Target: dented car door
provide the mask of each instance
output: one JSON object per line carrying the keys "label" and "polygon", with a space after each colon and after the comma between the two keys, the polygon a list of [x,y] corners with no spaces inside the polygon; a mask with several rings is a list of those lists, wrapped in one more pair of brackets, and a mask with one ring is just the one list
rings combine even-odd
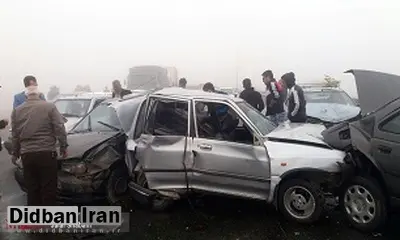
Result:
{"label": "dented car door", "polygon": [[169,98],[158,96],[154,96],[149,98],[146,109],[143,130],[139,138],[135,142],[137,143],[135,156],[138,162],[139,168],[145,175],[149,189],[175,189],[186,188],[186,180],[184,158],[187,154],[187,137],[189,133],[189,101],[185,99]]}
{"label": "dented car door", "polygon": [[[193,161],[189,178],[190,187],[197,190],[226,194],[235,196],[259,199],[265,199],[268,197],[270,185],[270,165],[266,150],[263,144],[259,144],[255,141],[256,137],[251,128],[247,127],[239,109],[235,109],[234,105],[224,102],[196,101],[194,105],[195,113],[194,117],[195,125],[195,136],[190,142],[190,146],[193,156]],[[216,108],[227,109],[226,117],[230,118],[230,123],[226,124],[227,120],[223,120],[219,115],[221,111]],[[218,126],[219,130],[214,131]],[[205,106],[208,110],[203,110]]]}

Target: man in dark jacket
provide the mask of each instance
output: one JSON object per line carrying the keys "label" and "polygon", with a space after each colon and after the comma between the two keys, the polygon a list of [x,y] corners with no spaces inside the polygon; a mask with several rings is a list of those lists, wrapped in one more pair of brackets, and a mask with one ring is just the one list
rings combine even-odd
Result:
{"label": "man in dark jacket", "polygon": [[113,85],[113,89],[112,98],[117,98],[121,99],[125,96],[133,93],[129,90],[122,88],[121,84],[119,80],[114,80],[112,84]]}
{"label": "man in dark jacket", "polygon": [[284,102],[285,101],[284,96],[283,89],[280,85],[275,79],[273,74],[271,70],[266,70],[262,75],[264,84],[266,85],[267,94],[266,101],[267,110],[266,115],[277,125],[281,123],[286,120],[285,119]]}
{"label": "man in dark jacket", "polygon": [[46,101],[40,100],[39,93],[36,86],[29,86],[26,91],[27,101],[12,111],[12,160],[14,164],[19,157],[21,157],[23,168],[24,181],[26,185],[28,196],[28,206],[50,206],[56,204],[57,184],[57,160],[56,147],[58,142],[62,158],[67,155],[67,136],[64,125],[64,120],[54,104]]}
{"label": "man in dark jacket", "polygon": [[285,83],[285,84],[289,90],[287,102],[288,102],[288,117],[291,122],[295,122],[302,123],[306,122],[307,118],[306,111],[306,102],[302,88],[295,83],[295,76],[293,72],[289,72],[282,76],[282,78]]}
{"label": "man in dark jacket", "polygon": [[248,78],[247,78],[242,81],[243,85],[244,91],[241,92],[239,97],[243,99],[252,106],[261,112],[264,108],[264,102],[260,93],[254,90],[253,86],[252,88],[251,80]]}

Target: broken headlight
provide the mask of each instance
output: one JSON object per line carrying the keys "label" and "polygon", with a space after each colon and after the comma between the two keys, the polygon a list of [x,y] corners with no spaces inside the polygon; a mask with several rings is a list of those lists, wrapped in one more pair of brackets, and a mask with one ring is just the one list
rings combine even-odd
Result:
{"label": "broken headlight", "polygon": [[79,162],[81,163],[63,163],[62,166],[62,171],[64,171],[74,175],[81,175],[86,173],[87,171],[87,167],[85,163]]}

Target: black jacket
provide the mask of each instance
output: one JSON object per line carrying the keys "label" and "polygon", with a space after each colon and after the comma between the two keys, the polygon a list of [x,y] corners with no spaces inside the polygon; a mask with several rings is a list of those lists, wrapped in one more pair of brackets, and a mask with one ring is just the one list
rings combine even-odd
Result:
{"label": "black jacket", "polygon": [[[121,96],[120,97],[122,98],[127,95],[132,94],[132,92],[131,91],[126,89],[122,89],[121,92]],[[112,98],[115,98],[115,92],[112,93]]]}
{"label": "black jacket", "polygon": [[304,95],[304,93],[301,87],[297,85],[295,85],[289,90],[288,103],[288,117],[291,122],[306,122],[307,118],[306,111],[306,101]]}
{"label": "black jacket", "polygon": [[239,97],[243,99],[252,106],[261,112],[264,108],[265,107],[264,102],[260,93],[259,92],[254,90],[254,88],[249,88],[251,89],[245,89],[245,90],[241,92]]}
{"label": "black jacket", "polygon": [[275,115],[284,112],[284,107],[285,95],[286,94],[282,93],[282,89],[280,89],[276,86],[280,83],[273,81],[267,85],[267,89],[270,93],[267,95],[266,100],[267,107],[267,111],[266,116]]}

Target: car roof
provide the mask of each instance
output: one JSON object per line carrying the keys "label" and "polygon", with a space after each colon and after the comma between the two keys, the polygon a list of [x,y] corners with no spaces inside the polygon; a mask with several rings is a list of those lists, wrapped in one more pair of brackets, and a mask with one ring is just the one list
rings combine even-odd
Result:
{"label": "car roof", "polygon": [[113,95],[111,93],[101,92],[91,92],[87,93],[77,93],[65,95],[61,94],[56,100],[61,99],[85,99],[102,98],[109,98]]}
{"label": "car roof", "polygon": [[188,99],[203,99],[216,100],[225,101],[227,100],[240,101],[240,99],[226,94],[222,94],[207,92],[200,90],[185,89],[176,87],[169,87],[171,88],[166,88],[156,91],[151,95],[154,96],[176,97]]}
{"label": "car roof", "polygon": [[336,87],[311,87],[305,86],[305,87],[300,85],[302,88],[304,92],[316,92],[333,91],[342,92],[345,91],[341,89]]}

